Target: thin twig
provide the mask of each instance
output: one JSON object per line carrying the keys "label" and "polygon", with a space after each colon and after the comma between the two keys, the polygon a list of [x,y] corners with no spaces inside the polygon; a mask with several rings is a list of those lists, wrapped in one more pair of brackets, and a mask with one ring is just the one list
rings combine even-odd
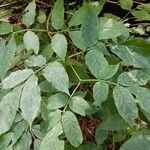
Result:
{"label": "thin twig", "polygon": [[12,5],[18,3],[18,1],[14,1],[16,2],[7,3],[7,4],[0,5],[0,9],[1,8]]}
{"label": "thin twig", "polygon": [[40,3],[48,7],[51,7],[51,5],[39,0],[36,0],[37,3]]}
{"label": "thin twig", "polygon": [[[46,25],[47,32],[48,30],[49,32],[49,24],[52,12],[52,10],[49,14]],[[51,34],[48,32],[48,35],[51,39]]]}

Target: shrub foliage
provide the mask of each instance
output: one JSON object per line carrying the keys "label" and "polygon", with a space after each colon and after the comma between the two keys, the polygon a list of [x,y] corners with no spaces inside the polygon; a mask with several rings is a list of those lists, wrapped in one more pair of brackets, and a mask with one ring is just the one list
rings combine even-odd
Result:
{"label": "shrub foliage", "polygon": [[[141,26],[135,27],[128,27],[125,21],[127,14],[123,19],[109,13],[100,13],[106,2],[102,0],[94,2],[86,2],[76,8],[71,7],[74,3],[66,3],[62,0],[58,0],[50,5],[47,3],[33,0],[29,2],[21,13],[21,21],[16,24],[12,23],[7,20],[10,12],[2,10],[0,16],[0,84],[0,150],[27,150],[31,149],[38,150],[69,150],[73,149],[86,150],[114,149],[127,150],[150,150],[150,133],[149,129],[150,115],[150,93],[149,89],[150,71],[150,44],[147,38],[141,38],[142,33],[149,28],[143,30]],[[120,0],[118,3],[122,8],[128,11],[138,20],[150,21],[150,4],[137,3],[131,0]],[[48,6],[48,11],[39,6],[39,4]],[[138,5],[135,8],[134,3]],[[51,10],[48,16],[49,9]]]}

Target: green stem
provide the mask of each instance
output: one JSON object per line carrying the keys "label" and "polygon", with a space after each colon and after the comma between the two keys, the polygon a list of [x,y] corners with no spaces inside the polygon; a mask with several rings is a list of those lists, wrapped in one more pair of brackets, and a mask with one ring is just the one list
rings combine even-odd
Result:
{"label": "green stem", "polygon": [[81,81],[81,79],[78,74],[73,67],[71,63],[70,65],[71,67],[79,81]]}
{"label": "green stem", "polygon": [[68,58],[71,58],[81,54],[85,52],[84,51],[80,51],[82,52],[79,52],[75,54],[68,56]]}
{"label": "green stem", "polygon": [[7,7],[5,6],[10,6],[10,5],[18,3],[18,1],[14,1],[16,2],[11,2],[6,4],[0,5],[0,8]]}
{"label": "green stem", "polygon": [[70,101],[74,94],[77,90],[81,83],[80,80],[77,85],[70,96],[70,100],[69,98],[68,102],[65,106],[63,110],[63,114],[64,114],[68,106]]}

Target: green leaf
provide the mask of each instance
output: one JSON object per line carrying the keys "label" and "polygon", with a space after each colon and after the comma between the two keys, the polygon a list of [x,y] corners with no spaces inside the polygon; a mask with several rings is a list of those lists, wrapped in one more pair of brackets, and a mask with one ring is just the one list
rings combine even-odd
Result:
{"label": "green leaf", "polygon": [[59,33],[55,34],[52,38],[52,42],[51,40],[52,43],[51,43],[53,50],[58,56],[64,60],[65,60],[66,55],[67,51],[67,42],[66,37],[62,34],[57,34]]}
{"label": "green leaf", "polygon": [[14,133],[12,132],[8,132],[10,133],[4,134],[1,136],[0,137],[0,150],[3,150],[7,148],[11,141]]}
{"label": "green leaf", "polygon": [[19,139],[28,128],[29,127],[28,123],[24,120],[22,121],[17,124],[16,125],[13,130],[14,134],[13,135],[11,144],[14,145]]}
{"label": "green leaf", "polygon": [[48,132],[60,121],[61,117],[61,112],[58,108],[56,111],[52,112],[48,115],[48,117],[45,121],[41,123],[41,130],[46,133]]}
{"label": "green leaf", "polygon": [[139,135],[131,138],[121,146],[120,150],[135,150],[133,149],[138,150],[148,150],[150,145],[150,135]]}
{"label": "green leaf", "polygon": [[0,68],[0,79],[2,79],[6,73],[11,67],[12,64],[14,60],[14,56],[17,48],[16,47],[16,43],[14,37],[12,36],[10,40],[9,40],[7,44],[6,43],[5,39],[4,41],[0,41],[0,65],[1,63]]}
{"label": "green leaf", "polygon": [[10,128],[16,116],[16,112],[17,112],[19,106],[19,102],[22,89],[22,87],[18,86],[20,87],[17,87],[5,96],[3,98],[0,103],[0,123],[1,121],[0,128],[0,135],[8,131]]}
{"label": "green leaf", "polygon": [[129,126],[125,121],[119,114],[115,114],[115,115],[110,116],[106,119],[103,121],[102,122],[99,127],[101,130],[111,131],[116,130],[114,131],[122,130],[129,127]]}
{"label": "green leaf", "polygon": [[57,0],[55,3],[54,7],[52,11],[52,18],[51,16],[52,26],[55,28],[53,29],[59,30],[57,29],[61,29],[64,24],[64,0]]}
{"label": "green leaf", "polygon": [[87,3],[89,4],[84,3],[84,5],[76,11],[75,12],[72,17],[70,21],[69,22],[69,27],[74,26],[76,26],[82,24],[84,16],[86,15],[87,9],[89,7],[94,7],[92,8],[96,11],[97,15],[99,14],[105,2],[105,0],[103,0],[99,2],[98,1]]}
{"label": "green leaf", "polygon": [[93,87],[93,93],[94,101],[95,99],[94,105],[99,106],[101,106],[102,103],[106,101],[108,95],[109,89],[108,84],[107,83],[103,81],[100,81],[96,83]]}
{"label": "green leaf", "polygon": [[137,7],[132,13],[132,15],[138,19],[142,20],[146,20],[149,21],[150,19],[150,3],[146,3],[148,4],[142,4],[137,6]]}
{"label": "green leaf", "polygon": [[41,125],[35,125],[33,126],[32,127],[32,131],[37,138],[39,139],[43,139],[45,135],[46,134],[42,132],[41,129]]}
{"label": "green leaf", "polygon": [[100,52],[96,50],[92,50],[87,53],[85,58],[86,64],[91,72],[96,78],[103,79],[107,80],[108,79],[112,77],[117,71],[119,67],[118,63],[117,65],[109,65],[103,54],[103,53]]}
{"label": "green leaf", "polygon": [[46,15],[44,11],[40,10],[39,13],[38,18],[37,18],[39,23],[43,24],[46,20]]}
{"label": "green leaf", "polygon": [[129,88],[129,91],[136,96],[136,101],[140,106],[142,109],[148,113],[150,113],[150,90],[146,88],[142,87],[133,87]]}
{"label": "green leaf", "polygon": [[133,0],[119,0],[120,4],[121,4],[121,8],[127,10],[131,10],[131,9],[133,5]]}
{"label": "green leaf", "polygon": [[78,147],[83,141],[83,137],[78,121],[75,115],[71,112],[70,111],[66,111],[62,117],[62,124],[64,131],[65,135],[67,139],[74,147]]}
{"label": "green leaf", "polygon": [[38,85],[38,78],[34,75],[33,75],[25,82],[22,92],[20,106],[23,118],[27,121],[30,125],[31,126],[34,119],[35,119],[40,107],[41,100],[40,89]]}
{"label": "green leaf", "polygon": [[68,96],[62,93],[58,93],[54,95],[50,97],[49,96],[47,107],[49,109],[57,109],[62,107],[66,105],[68,101]]}
{"label": "green leaf", "polygon": [[46,58],[41,55],[33,56],[35,55],[31,56],[25,61],[25,64],[30,67],[41,67],[46,64]]}
{"label": "green leaf", "polygon": [[121,36],[123,34],[128,32],[128,30],[122,23],[111,18],[103,17],[102,16],[99,20],[100,25],[98,26],[100,26],[99,33],[99,40],[106,39],[110,39]]}
{"label": "green leaf", "polygon": [[105,130],[100,130],[102,129],[98,126],[95,132],[95,138],[96,142],[98,145],[103,143],[107,138],[109,132]]}
{"label": "green leaf", "polygon": [[18,85],[27,79],[33,74],[33,70],[31,69],[25,69],[23,70],[18,70],[14,72],[13,72],[7,77],[2,81],[2,87],[3,89],[7,89],[12,88]]}
{"label": "green leaf", "polygon": [[140,53],[139,50],[142,51],[139,49],[138,51],[136,47],[135,45],[134,47],[132,46],[133,47],[122,45],[116,45],[118,46],[113,46],[111,50],[112,50],[112,52],[116,54],[125,64],[126,65],[135,66],[133,67],[140,68],[145,68],[150,69],[150,64],[149,66],[150,60],[150,55],[147,56],[147,57],[141,54],[141,51]]}
{"label": "green leaf", "polygon": [[90,48],[93,50],[95,50],[99,51],[105,55],[109,55],[108,51],[107,50],[106,46],[103,42],[99,41],[96,43],[97,44]]}
{"label": "green leaf", "polygon": [[81,8],[76,11],[75,12],[74,14],[69,22],[69,27],[74,26],[80,25],[82,22],[84,16],[86,12],[86,9],[87,5],[83,5]]}
{"label": "green leaf", "polygon": [[28,50],[33,50],[36,55],[38,54],[39,50],[39,39],[37,35],[33,32],[29,30],[24,34],[23,40],[25,45],[25,48]]}
{"label": "green leaf", "polygon": [[86,112],[90,107],[90,106],[82,97],[78,96],[73,96],[75,97],[72,97],[69,103],[69,107],[75,112],[83,116],[87,115],[86,114]]}
{"label": "green leaf", "polygon": [[64,150],[64,141],[58,139],[60,138],[58,138],[63,132],[62,127],[59,121],[47,134],[42,141],[40,148],[40,150],[49,150],[50,148],[50,147],[54,149],[55,150]]}
{"label": "green leaf", "polygon": [[23,24],[24,24],[28,27],[32,25],[34,22],[35,17],[36,13],[36,5],[35,0],[33,0],[33,1],[29,3],[27,7],[25,8],[23,18],[22,16],[22,20]]}
{"label": "green leaf", "polygon": [[150,78],[150,77],[142,72],[143,71],[137,70],[132,70],[134,71],[125,72],[120,75],[117,80],[119,84],[123,85],[124,86],[137,86],[146,85]]}
{"label": "green leaf", "polygon": [[40,150],[41,140],[37,139],[35,139],[34,142],[34,150]]}
{"label": "green leaf", "polygon": [[44,76],[47,80],[48,81],[59,91],[66,92],[64,93],[69,94],[69,89],[68,91],[69,85],[69,79],[66,71],[62,65],[63,64],[61,64],[58,62],[52,62],[51,64],[50,62],[44,70],[43,76],[44,74]]}
{"label": "green leaf", "polygon": [[82,32],[80,31],[69,31],[69,35],[74,45],[78,48],[84,51],[86,50],[86,47],[82,37]]}
{"label": "green leaf", "polygon": [[31,146],[32,142],[32,137],[30,133],[28,132],[24,132],[24,133],[20,139],[18,141],[13,147],[13,149],[18,150],[29,150]]}
{"label": "green leaf", "polygon": [[54,53],[52,47],[50,43],[47,43],[49,44],[45,44],[47,45],[45,46],[40,54],[48,60],[52,57],[53,53]]}
{"label": "green leaf", "polygon": [[97,12],[96,12],[94,7],[90,6],[87,6],[85,15],[84,15],[82,24],[81,28],[83,40],[85,44],[86,47],[90,47],[94,45],[97,42],[98,38],[98,32],[99,28],[98,19]]}
{"label": "green leaf", "polygon": [[121,86],[117,85],[114,89],[113,91],[113,95],[117,109],[122,118],[130,125],[132,125],[130,126],[134,125],[134,122],[135,120],[138,116],[138,109],[136,105],[136,101],[135,101],[133,96],[132,95],[129,91],[129,90]]}
{"label": "green leaf", "polygon": [[13,27],[10,23],[4,22],[0,22],[0,35],[3,35],[13,32]]}

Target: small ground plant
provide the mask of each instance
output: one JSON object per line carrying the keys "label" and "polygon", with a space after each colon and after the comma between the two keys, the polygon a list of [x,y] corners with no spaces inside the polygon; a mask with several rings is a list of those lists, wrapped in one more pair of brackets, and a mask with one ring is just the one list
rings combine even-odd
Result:
{"label": "small ground plant", "polygon": [[[1,2],[0,9],[0,150],[120,150],[150,150],[150,92],[149,88],[150,72],[150,44],[148,36],[150,32],[150,3],[142,3],[138,1],[127,0],[111,1],[100,0],[98,1],[68,1],[61,0],[51,1],[44,1],[36,0],[28,1],[24,0],[24,5],[20,0]],[[120,17],[113,14],[113,12],[109,13],[104,8],[108,3],[116,5],[126,12],[125,17]],[[136,23],[130,22],[130,18],[136,19]]]}

